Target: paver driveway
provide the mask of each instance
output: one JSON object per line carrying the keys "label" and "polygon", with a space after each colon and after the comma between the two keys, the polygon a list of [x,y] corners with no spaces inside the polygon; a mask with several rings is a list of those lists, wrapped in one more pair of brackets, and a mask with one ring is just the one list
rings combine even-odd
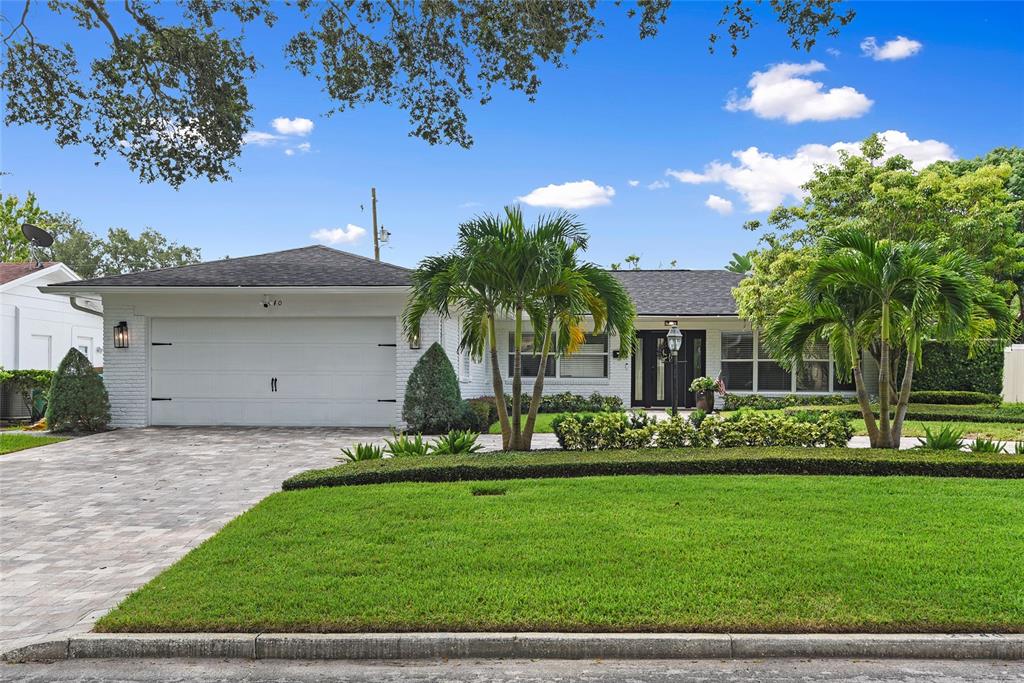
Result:
{"label": "paver driveway", "polygon": [[377,440],[387,434],[382,430],[323,429],[147,428],[111,432],[0,456],[0,651],[56,633],[89,630],[93,621],[130,593],[269,493],[279,489],[283,479],[301,470],[334,464],[340,447],[361,440]]}

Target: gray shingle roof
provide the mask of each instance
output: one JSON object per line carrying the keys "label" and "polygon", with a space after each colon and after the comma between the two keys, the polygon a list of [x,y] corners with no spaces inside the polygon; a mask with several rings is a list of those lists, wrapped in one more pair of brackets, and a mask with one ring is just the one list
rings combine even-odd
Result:
{"label": "gray shingle roof", "polygon": [[64,283],[60,286],[91,287],[294,287],[409,286],[409,269],[323,246],[317,245],[253,256],[224,259],[197,264]]}
{"label": "gray shingle roof", "polygon": [[612,272],[628,291],[635,304],[639,315],[680,316],[737,316],[737,306],[731,291],[743,279],[743,275],[724,270],[621,270]]}

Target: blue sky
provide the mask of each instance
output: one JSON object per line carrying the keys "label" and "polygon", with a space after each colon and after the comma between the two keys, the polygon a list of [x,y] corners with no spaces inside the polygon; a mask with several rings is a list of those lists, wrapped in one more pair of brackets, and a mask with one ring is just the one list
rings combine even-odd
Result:
{"label": "blue sky", "polygon": [[[155,228],[174,240],[202,248],[204,258],[245,255],[311,244],[314,231],[370,225],[369,189],[377,186],[381,221],[394,235],[382,258],[406,266],[451,246],[457,225],[479,211],[494,211],[521,196],[540,204],[580,204],[576,211],[593,234],[589,258],[604,265],[638,253],[644,266],[720,268],[733,252],[753,248],[758,237],[740,226],[778,201],[789,202],[811,163],[833,157],[841,142],[856,142],[874,131],[896,131],[891,138],[918,160],[979,155],[996,146],[1024,145],[1024,3],[856,3],[857,18],[837,39],[823,38],[810,54],[791,49],[783,32],[769,23],[762,24],[736,57],[707,54],[706,39],[720,12],[721,2],[678,4],[658,38],[641,42],[621,9],[606,7],[606,39],[585,46],[565,70],[545,70],[537,103],[501,90],[489,105],[468,107],[474,148],[431,146],[409,136],[404,112],[377,106],[325,118],[330,103],[316,82],[284,68],[280,53],[291,27],[253,31],[250,44],[265,67],[250,84],[255,132],[279,135],[271,123],[278,117],[310,119],[313,130],[247,146],[231,182],[191,181],[176,191],[163,184],[144,185],[114,156],[97,166],[87,148],[57,148],[45,131],[27,127],[2,129],[3,192],[35,192],[44,207],[77,215],[90,230]],[[359,254],[373,253],[369,234],[333,245]],[[35,35],[65,32],[64,25],[45,21],[42,11]],[[868,37],[874,37],[874,51],[861,48]],[[530,215],[552,208],[526,206]]]}

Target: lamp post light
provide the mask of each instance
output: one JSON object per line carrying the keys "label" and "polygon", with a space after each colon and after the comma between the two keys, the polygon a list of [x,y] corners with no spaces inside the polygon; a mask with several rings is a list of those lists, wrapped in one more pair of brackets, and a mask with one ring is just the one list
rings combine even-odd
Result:
{"label": "lamp post light", "polygon": [[667,334],[667,340],[668,346],[671,356],[671,391],[672,415],[678,414],[678,353],[681,347],[683,336],[681,332],[674,324],[669,330]]}

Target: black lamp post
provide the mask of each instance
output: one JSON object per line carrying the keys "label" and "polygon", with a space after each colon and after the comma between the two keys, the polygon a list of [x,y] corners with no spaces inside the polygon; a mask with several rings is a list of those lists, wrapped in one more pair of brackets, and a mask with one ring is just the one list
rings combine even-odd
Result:
{"label": "black lamp post", "polygon": [[668,346],[671,356],[671,391],[672,415],[678,414],[678,353],[681,347],[683,336],[680,330],[676,326],[672,326],[667,333],[667,340]]}

